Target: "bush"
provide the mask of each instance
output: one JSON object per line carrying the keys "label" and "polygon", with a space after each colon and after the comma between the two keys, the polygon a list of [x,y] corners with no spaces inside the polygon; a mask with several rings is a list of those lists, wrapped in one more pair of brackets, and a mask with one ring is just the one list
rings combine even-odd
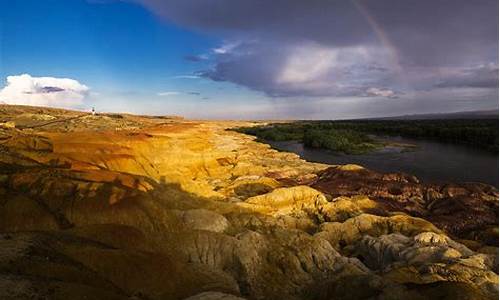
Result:
{"label": "bush", "polygon": [[312,129],[305,131],[303,141],[304,145],[309,147],[327,149],[338,152],[342,152],[348,154],[362,154],[380,147],[380,145],[372,140],[365,134],[351,130],[323,129]]}

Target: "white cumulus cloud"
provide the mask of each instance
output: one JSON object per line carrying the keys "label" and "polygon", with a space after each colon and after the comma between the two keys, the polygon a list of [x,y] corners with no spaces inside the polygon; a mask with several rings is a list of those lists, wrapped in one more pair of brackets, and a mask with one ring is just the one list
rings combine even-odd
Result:
{"label": "white cumulus cloud", "polygon": [[82,84],[76,80],[67,78],[41,77],[34,77],[28,74],[8,76],[6,86],[0,90],[0,101],[10,104],[16,104],[40,106],[49,106],[72,107],[80,105],[89,93],[89,89],[86,85]]}
{"label": "white cumulus cloud", "polygon": [[380,88],[372,87],[373,88],[369,88],[366,92],[366,96],[371,97],[380,97],[395,98],[398,96],[396,92],[392,90],[384,88]]}

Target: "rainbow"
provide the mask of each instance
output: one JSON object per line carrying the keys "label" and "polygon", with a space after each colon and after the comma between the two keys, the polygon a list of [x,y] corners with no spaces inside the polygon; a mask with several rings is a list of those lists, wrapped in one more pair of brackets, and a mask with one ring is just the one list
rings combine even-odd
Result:
{"label": "rainbow", "polygon": [[374,32],[376,36],[385,49],[389,52],[390,58],[390,62],[391,66],[397,73],[404,82],[407,82],[404,75],[403,68],[401,67],[399,51],[397,49],[393,44],[383,29],[380,25],[365,6],[360,1],[356,0],[351,0],[351,1],[360,14],[364,17]]}

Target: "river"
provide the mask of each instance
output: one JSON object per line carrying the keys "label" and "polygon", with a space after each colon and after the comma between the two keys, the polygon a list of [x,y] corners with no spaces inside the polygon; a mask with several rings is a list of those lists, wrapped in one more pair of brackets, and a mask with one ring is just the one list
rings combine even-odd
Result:
{"label": "river", "polygon": [[397,137],[378,137],[378,138],[400,143],[412,144],[418,146],[410,152],[398,147],[387,147],[373,153],[358,155],[350,155],[338,154],[328,150],[316,149],[304,147],[302,143],[295,141],[276,142],[272,141],[266,141],[275,149],[292,152],[297,154],[307,161],[331,164],[357,164],[376,171],[385,173],[394,172],[405,172],[416,176],[423,182],[430,183],[457,182],[480,182],[489,184],[498,188],[499,162],[497,154],[493,154],[482,150],[460,145],[442,143],[426,140],[421,140]]}

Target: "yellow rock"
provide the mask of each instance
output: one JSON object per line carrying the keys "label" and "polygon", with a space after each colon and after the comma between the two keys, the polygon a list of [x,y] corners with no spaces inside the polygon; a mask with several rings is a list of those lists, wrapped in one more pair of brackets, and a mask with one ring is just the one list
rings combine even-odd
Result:
{"label": "yellow rock", "polygon": [[308,186],[294,186],[296,187],[284,188],[278,188],[269,193],[249,198],[243,203],[238,203],[239,205],[248,209],[271,214],[275,216],[282,215],[298,215],[305,213],[309,215],[317,213],[319,207],[327,203],[326,197],[320,192]]}
{"label": "yellow rock", "polygon": [[7,128],[15,128],[16,126],[15,122],[9,121],[1,123],[0,122],[0,127]]}

